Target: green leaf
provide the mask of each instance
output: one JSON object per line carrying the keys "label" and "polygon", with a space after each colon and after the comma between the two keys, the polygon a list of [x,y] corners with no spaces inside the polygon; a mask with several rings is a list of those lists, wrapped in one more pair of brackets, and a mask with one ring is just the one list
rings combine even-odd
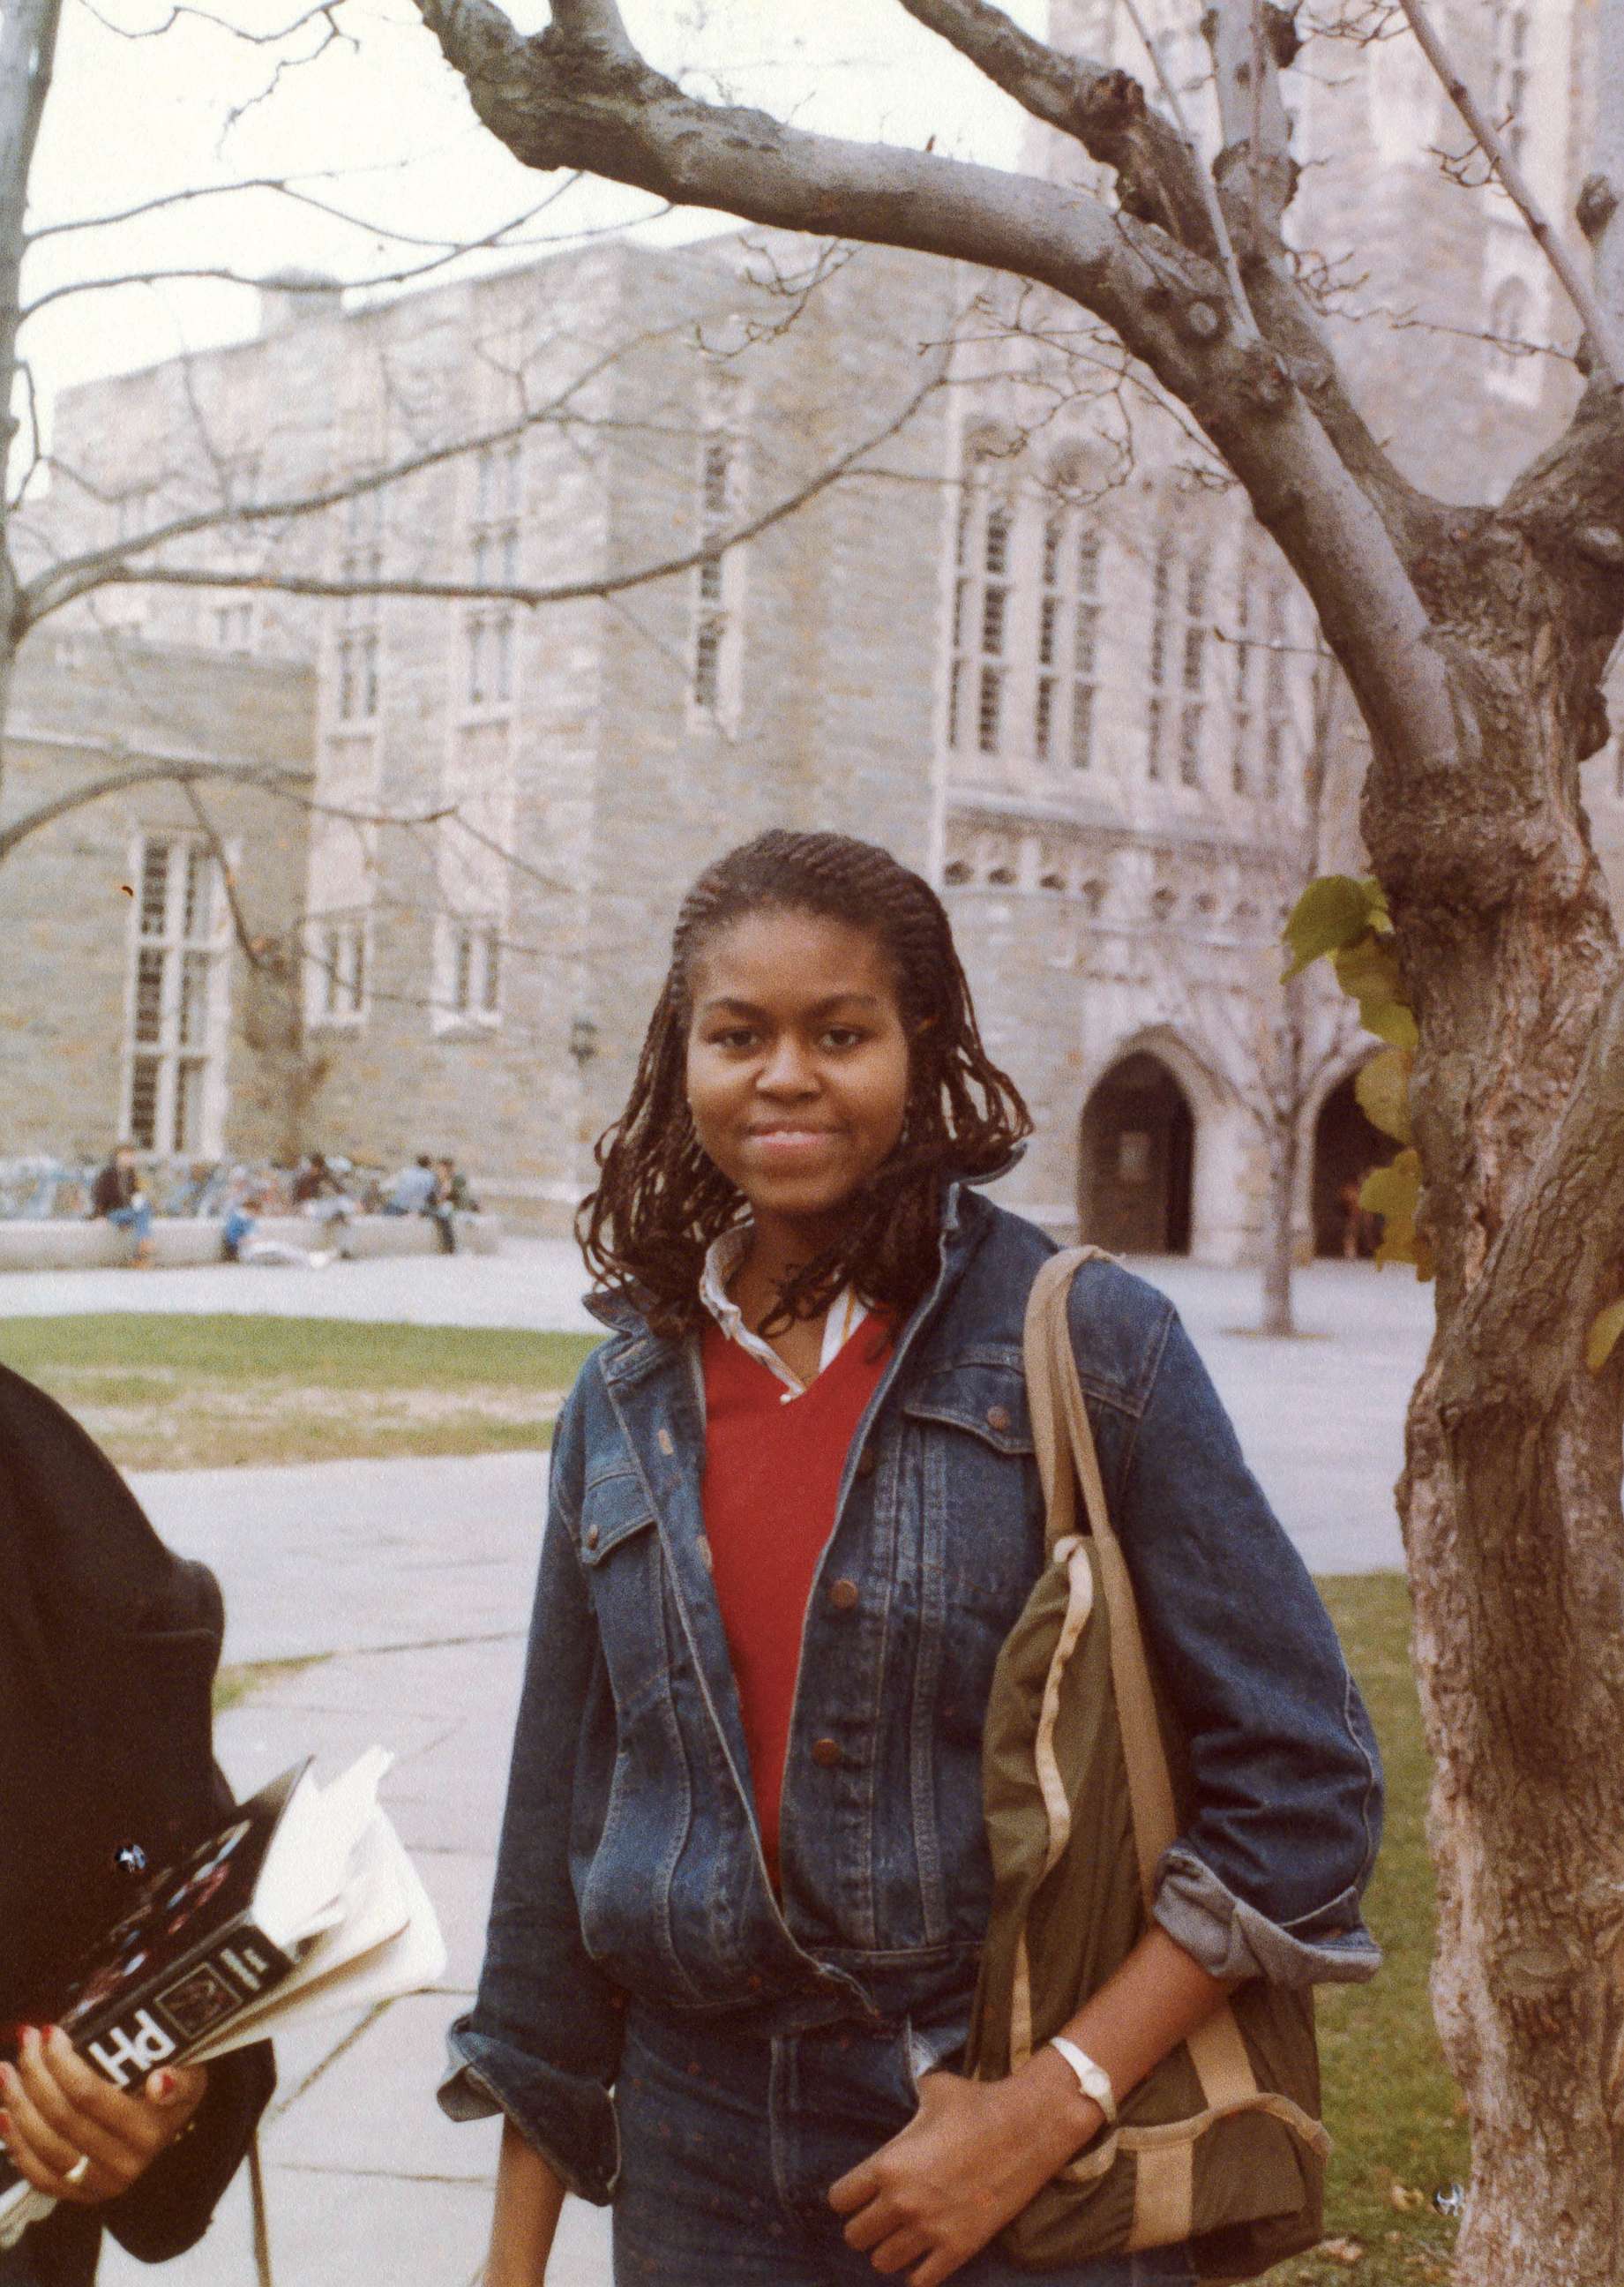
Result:
{"label": "green leaf", "polygon": [[1600,1374],[1624,1331],[1624,1298],[1601,1311],[1590,1327],[1586,1346],[1586,1363],[1592,1374]]}
{"label": "green leaf", "polygon": [[1408,1084],[1415,1057],[1408,1049],[1390,1045],[1360,1068],[1354,1083],[1354,1095],[1362,1111],[1376,1127],[1405,1145],[1412,1142],[1412,1131],[1408,1102]]}
{"label": "green leaf", "polygon": [[1420,1041],[1414,1015],[1405,1000],[1396,957],[1391,946],[1368,933],[1332,953],[1331,959],[1339,984],[1359,1004],[1360,1020],[1367,1029],[1399,1049],[1415,1049]]}
{"label": "green leaf", "polygon": [[1422,1166],[1419,1154],[1413,1147],[1400,1151],[1391,1164],[1368,1174],[1360,1190],[1360,1206],[1383,1218],[1383,1236],[1375,1258],[1378,1264],[1400,1261],[1414,1265],[1420,1279],[1428,1280],[1435,1274],[1431,1246],[1416,1229],[1422,1184]]}
{"label": "green leaf", "polygon": [[1332,874],[1313,881],[1304,890],[1285,925],[1284,938],[1293,958],[1281,981],[1289,981],[1316,960],[1367,935],[1391,936],[1393,928],[1380,884],[1373,877],[1362,879]]}

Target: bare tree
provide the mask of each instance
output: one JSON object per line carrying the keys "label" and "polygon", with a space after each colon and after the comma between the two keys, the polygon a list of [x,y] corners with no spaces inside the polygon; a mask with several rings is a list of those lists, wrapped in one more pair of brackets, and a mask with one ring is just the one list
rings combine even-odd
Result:
{"label": "bare tree", "polygon": [[[901,0],[1029,111],[1114,174],[1116,196],[977,166],[936,152],[845,141],[694,96],[637,52],[613,0],[554,0],[547,28],[524,38],[493,0],[415,0],[485,125],[531,167],[585,169],[671,200],[784,227],[904,246],[1030,279],[1102,319],[1208,437],[1307,590],[1371,740],[1362,830],[1391,909],[1404,985],[1421,1028],[1411,1097],[1437,1279],[1437,1338],[1411,1407],[1400,1504],[1415,1602],[1415,1651],[1437,1778],[1432,1825],[1442,1903],[1437,2015],[1474,2123],[1474,2173],[1458,2260],[1467,2287],[1597,2287],[1624,2281],[1624,1534],[1620,1508],[1624,1352],[1591,1372],[1585,1336],[1624,1279],[1624,962],[1580,803],[1579,764],[1605,737],[1600,684],[1624,619],[1624,422],[1617,376],[1592,340],[1587,385],[1565,433],[1494,499],[1460,508],[1422,491],[1372,433],[1328,338],[1284,233],[1296,180],[1278,83],[1297,44],[1281,11],[1225,0],[1209,12],[1225,146],[1212,178],[1130,75],[1048,47],[985,0]],[[1596,298],[1616,330],[1624,310],[1624,0],[1600,0],[1599,142],[1581,214],[1592,244]]]}
{"label": "bare tree", "polygon": [[[414,487],[437,471],[548,435],[586,452],[603,417],[592,407],[601,384],[656,343],[648,333],[570,349],[541,378],[500,345],[475,344],[474,358],[493,368],[484,417],[467,406],[442,408],[381,360],[374,394],[388,408],[393,448],[334,464],[326,423],[288,483],[266,485],[239,464],[193,382],[191,359],[174,361],[177,415],[158,465],[131,472],[127,440],[112,439],[96,466],[46,448],[24,334],[28,322],[66,297],[198,277],[255,288],[280,302],[335,304],[339,281],[297,270],[260,278],[229,264],[139,266],[112,261],[24,295],[24,267],[32,250],[75,233],[97,243],[162,209],[252,194],[317,211],[394,248],[394,255],[344,282],[373,289],[466,275],[472,257],[573,239],[533,228],[570,185],[554,187],[484,234],[432,239],[358,215],[294,178],[259,176],[141,199],[114,212],[32,224],[28,187],[66,0],[21,0],[0,27],[0,404],[10,409],[0,430],[0,733],[4,729],[12,662],[30,633],[64,613],[95,611],[130,591],[281,597],[305,610],[304,649],[318,646],[309,613],[323,603],[375,598],[509,605],[519,612],[621,597],[721,558],[854,475],[864,474],[944,380],[945,353],[927,361],[890,408],[867,412],[812,465],[805,454],[779,486],[725,524],[642,560],[595,566],[576,578],[526,582],[508,564],[477,565],[460,577],[436,534],[413,530]],[[337,39],[342,0],[328,0],[262,32],[206,18],[217,30],[264,53],[266,94]],[[67,811],[150,780],[201,786],[212,774],[203,761],[177,771],[141,759],[4,820],[0,861]],[[806,281],[770,281],[778,324],[786,325],[838,263],[823,262]],[[71,511],[30,534],[28,510],[45,475]],[[346,522],[364,526],[369,546],[334,550]],[[130,39],[169,36],[184,9]],[[696,313],[673,320],[665,335],[696,334]]]}

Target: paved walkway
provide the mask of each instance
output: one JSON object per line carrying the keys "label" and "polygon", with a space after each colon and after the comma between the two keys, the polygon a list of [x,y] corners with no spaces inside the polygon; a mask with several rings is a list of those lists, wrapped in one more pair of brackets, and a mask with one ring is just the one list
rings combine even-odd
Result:
{"label": "paved walkway", "polygon": [[[265,2143],[279,2287],[369,2287],[387,2280],[470,2287],[480,2268],[497,2135],[491,2125],[453,2127],[431,2102],[444,2031],[476,1978],[545,1484],[545,1456],[509,1452],[469,1460],[357,1461],[281,1469],[158,1474],[136,1480],[154,1519],[176,1546],[213,1562],[227,1591],[230,1660],[309,1662],[270,1676],[219,1724],[221,1758],[241,1792],[312,1751],[328,1776],[375,1739],[398,1756],[385,1794],[444,1918],[451,1955],[441,1989],[359,2017],[339,2018],[281,2044],[280,2090]],[[1404,1395],[1423,1356],[1430,1323],[1429,1298],[1401,1274],[1320,1264],[1301,1282],[1301,1317],[1313,1338],[1284,1345],[1236,1332],[1256,1314],[1254,1278],[1162,1262],[1147,1267],[1179,1303],[1281,1515],[1317,1570],[1365,1571],[1398,1561],[1391,1504]],[[532,1241],[494,1261],[356,1265],[328,1274],[218,1271],[7,1278],[0,1301],[8,1309],[270,1309],[437,1322],[557,1326],[580,1323],[578,1276],[567,1250]],[[236,2186],[201,2247],[165,2271],[176,2287],[222,2287],[252,2279],[245,2194]],[[609,2287],[606,2219],[572,2200],[548,2287]],[[103,2267],[106,2287],[134,2287],[148,2275],[114,2251]]]}

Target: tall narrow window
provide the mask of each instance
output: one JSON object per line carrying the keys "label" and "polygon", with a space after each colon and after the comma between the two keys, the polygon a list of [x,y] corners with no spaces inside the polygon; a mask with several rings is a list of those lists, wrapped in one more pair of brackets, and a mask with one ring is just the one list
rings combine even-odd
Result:
{"label": "tall narrow window", "polygon": [[1263,779],[1265,797],[1273,802],[1281,792],[1290,732],[1289,687],[1288,675],[1289,633],[1285,592],[1279,579],[1270,581],[1267,591],[1264,689],[1264,740]]}
{"label": "tall narrow window", "polygon": [[364,914],[344,913],[320,915],[311,925],[307,938],[310,985],[307,1006],[313,1021],[341,1024],[357,1022],[365,1013],[367,977],[367,919]]}
{"label": "tall narrow window", "polygon": [[125,1055],[125,1131],[141,1149],[177,1155],[216,1149],[214,1096],[225,1028],[228,979],[220,937],[221,906],[217,864],[206,843],[179,836],[148,836],[140,847],[130,965]]}
{"label": "tall narrow window", "polygon": [[343,540],[336,566],[340,581],[353,584],[353,591],[340,597],[337,611],[335,692],[338,719],[344,724],[370,721],[377,713],[379,700],[380,619],[379,597],[367,586],[382,575],[382,494],[376,487],[352,492],[344,503]]}
{"label": "tall narrow window", "polygon": [[743,570],[739,552],[725,544],[739,512],[742,486],[737,442],[730,429],[709,425],[700,435],[697,472],[698,548],[705,552],[694,570],[690,661],[690,697],[696,712],[714,721],[729,719],[736,708],[740,662],[738,653],[738,587]]}
{"label": "tall narrow window", "polygon": [[1512,156],[1521,166],[1525,161],[1532,61],[1530,10],[1525,0],[1498,0],[1494,25],[1495,43],[1491,89],[1491,113]]}
{"label": "tall narrow window", "polygon": [[1100,613],[1100,574],[1101,548],[1099,534],[1084,526],[1077,533],[1076,553],[1076,599],[1074,610],[1070,739],[1070,764],[1074,771],[1088,770],[1093,759]]}
{"label": "tall narrow window", "polygon": [[[515,585],[519,576],[523,468],[521,441],[516,439],[484,448],[476,457],[469,541],[469,579],[476,588]],[[515,613],[512,605],[493,597],[473,605],[464,632],[463,697],[469,708],[504,708],[511,703],[514,692]]]}
{"label": "tall narrow window", "polygon": [[1201,778],[1202,720],[1204,709],[1205,667],[1209,631],[1207,614],[1209,558],[1204,547],[1193,554],[1186,566],[1183,597],[1179,751],[1180,781],[1188,787],[1199,785]]}
{"label": "tall narrow window", "polygon": [[498,925],[493,921],[455,919],[451,924],[450,956],[448,964],[447,995],[450,1013],[459,1019],[493,1022],[500,1013],[501,938]]}
{"label": "tall narrow window", "polygon": [[1061,587],[1061,561],[1064,541],[1064,518],[1052,513],[1045,525],[1041,560],[1041,586],[1037,646],[1037,655],[1034,704],[1034,751],[1040,764],[1052,762],[1057,736],[1056,694],[1060,685],[1059,670],[1065,597]]}
{"label": "tall narrow window", "polygon": [[1252,622],[1256,607],[1255,589],[1257,566],[1250,539],[1243,540],[1236,570],[1231,695],[1231,783],[1234,793],[1245,795],[1250,785],[1250,748],[1255,703],[1256,645]]}
{"label": "tall narrow window", "polygon": [[1169,664],[1172,636],[1171,626],[1175,567],[1175,545],[1171,534],[1163,534],[1158,541],[1152,576],[1152,613],[1148,661],[1148,693],[1147,706],[1147,772],[1152,780],[1163,776],[1163,749],[1170,704]]}

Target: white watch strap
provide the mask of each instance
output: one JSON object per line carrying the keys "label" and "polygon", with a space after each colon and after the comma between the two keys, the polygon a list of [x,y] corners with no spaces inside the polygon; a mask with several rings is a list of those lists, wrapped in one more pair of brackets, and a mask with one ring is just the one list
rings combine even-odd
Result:
{"label": "white watch strap", "polygon": [[1060,2055],[1075,2075],[1084,2093],[1098,2105],[1108,2125],[1115,2125],[1117,2116],[1117,2105],[1110,2079],[1105,2070],[1076,2043],[1062,2036],[1055,2036],[1049,2043]]}

